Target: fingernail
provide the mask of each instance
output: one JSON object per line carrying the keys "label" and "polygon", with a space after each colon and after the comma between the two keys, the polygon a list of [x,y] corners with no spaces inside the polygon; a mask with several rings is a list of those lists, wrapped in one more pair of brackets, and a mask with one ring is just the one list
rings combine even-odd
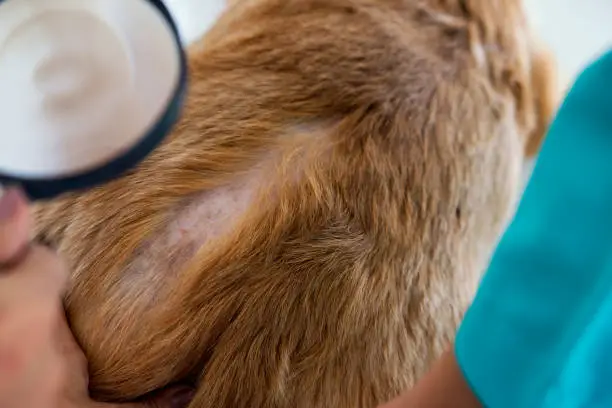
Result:
{"label": "fingernail", "polygon": [[18,189],[13,188],[0,191],[0,222],[10,220],[14,216],[18,209],[21,195]]}
{"label": "fingernail", "polygon": [[173,393],[169,398],[169,404],[170,408],[186,408],[194,398],[195,391],[189,388],[180,389]]}

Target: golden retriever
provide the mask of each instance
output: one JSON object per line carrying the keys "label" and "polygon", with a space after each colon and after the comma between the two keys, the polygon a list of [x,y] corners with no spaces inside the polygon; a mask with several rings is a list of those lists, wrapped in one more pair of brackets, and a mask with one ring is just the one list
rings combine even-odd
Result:
{"label": "golden retriever", "polygon": [[132,400],[174,383],[188,383],[197,389],[190,408],[374,408],[413,384],[451,342],[496,243],[512,213],[521,191],[521,165],[537,151],[555,106],[554,63],[529,29],[519,0],[233,0],[215,26],[189,50],[190,90],[182,119],[164,144],[135,170],[118,180],[87,192],[65,196],[37,207],[38,239],[54,246],[66,258],[74,273],[65,303],[72,328],[90,363],[92,395],[102,400]]}

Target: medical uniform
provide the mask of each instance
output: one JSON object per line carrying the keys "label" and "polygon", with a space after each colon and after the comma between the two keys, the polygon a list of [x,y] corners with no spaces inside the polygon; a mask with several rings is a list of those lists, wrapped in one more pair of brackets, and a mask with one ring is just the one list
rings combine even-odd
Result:
{"label": "medical uniform", "polygon": [[553,122],[532,176],[515,218],[499,244],[472,306],[468,311],[458,333],[455,349],[457,359],[469,384],[484,406],[492,408],[612,408],[612,50],[585,70],[571,89]]}

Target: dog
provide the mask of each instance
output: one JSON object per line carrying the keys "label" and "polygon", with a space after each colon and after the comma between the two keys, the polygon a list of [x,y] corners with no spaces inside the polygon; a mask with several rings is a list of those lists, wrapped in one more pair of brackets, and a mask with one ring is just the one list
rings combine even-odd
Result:
{"label": "dog", "polygon": [[103,401],[132,401],[173,384],[190,384],[196,391],[189,408],[374,408],[412,386],[450,345],[498,240],[512,216],[522,190],[522,165],[537,153],[556,106],[555,61],[528,26],[520,0],[233,0],[212,29],[189,49],[190,86],[182,118],[166,141],[142,164],[118,180],[86,192],[68,194],[35,207],[38,240],[54,247],[73,270],[65,304],[71,328],[88,357],[92,396]]}

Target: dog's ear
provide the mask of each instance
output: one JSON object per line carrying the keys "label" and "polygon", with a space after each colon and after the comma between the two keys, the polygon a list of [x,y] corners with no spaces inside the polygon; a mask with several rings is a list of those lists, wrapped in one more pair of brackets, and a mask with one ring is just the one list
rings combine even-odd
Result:
{"label": "dog's ear", "polygon": [[535,109],[536,121],[534,130],[528,136],[525,147],[525,154],[529,157],[533,157],[538,153],[558,105],[560,97],[560,93],[558,87],[558,77],[557,68],[554,56],[543,44],[537,43],[534,47],[532,54],[531,75],[532,96],[534,100],[533,105]]}
{"label": "dog's ear", "polygon": [[430,0],[422,3],[438,23],[468,28],[470,50],[475,66],[487,73],[494,88],[504,94],[508,92],[515,98],[517,110],[517,122],[524,134],[525,156],[530,157],[535,156],[539,150],[556,109],[559,99],[556,61],[549,49],[535,36],[521,0]]}

